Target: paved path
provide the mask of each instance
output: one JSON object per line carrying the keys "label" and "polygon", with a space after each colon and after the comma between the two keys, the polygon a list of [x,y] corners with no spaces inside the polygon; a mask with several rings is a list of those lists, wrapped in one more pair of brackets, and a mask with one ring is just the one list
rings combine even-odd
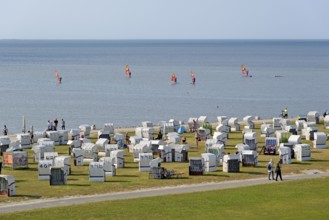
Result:
{"label": "paved path", "polygon": [[[230,181],[199,184],[188,185],[184,185],[173,187],[166,187],[151,189],[146,189],[134,191],[113,193],[98,195],[81,196],[61,198],[45,199],[41,199],[25,202],[14,203],[8,204],[0,204],[0,213],[8,213],[18,211],[31,210],[41,208],[45,208],[52,207],[73,205],[85,203],[126,199],[136,198],[157,196],[173,194],[196,192],[212,190],[224,189],[248,186],[264,184],[279,184],[275,181],[270,181],[266,178],[261,178],[244,180]],[[329,172],[322,172],[316,170],[308,172],[304,174],[282,176],[284,181],[290,181],[302,179],[307,179],[323,177],[329,177]]]}

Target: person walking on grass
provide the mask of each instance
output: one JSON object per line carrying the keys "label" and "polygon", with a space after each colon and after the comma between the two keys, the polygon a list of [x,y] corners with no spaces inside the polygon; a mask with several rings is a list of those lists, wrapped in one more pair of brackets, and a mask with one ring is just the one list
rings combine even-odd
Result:
{"label": "person walking on grass", "polygon": [[198,144],[200,140],[200,135],[198,131],[196,129],[195,131],[195,135],[196,145],[197,149],[198,147],[199,144]]}
{"label": "person walking on grass", "polygon": [[33,135],[33,130],[29,130],[28,133],[30,137],[30,144],[33,144],[34,134]]}
{"label": "person walking on grass", "polygon": [[125,139],[127,147],[130,143],[130,137],[127,131],[125,137]]}
{"label": "person walking on grass", "polygon": [[271,180],[271,176],[272,176],[272,180],[274,180],[274,166],[273,161],[271,158],[267,166],[268,174],[268,179]]}
{"label": "person walking on grass", "polygon": [[275,172],[276,174],[276,182],[278,179],[279,176],[282,182],[282,177],[280,163],[278,162],[276,166]]}

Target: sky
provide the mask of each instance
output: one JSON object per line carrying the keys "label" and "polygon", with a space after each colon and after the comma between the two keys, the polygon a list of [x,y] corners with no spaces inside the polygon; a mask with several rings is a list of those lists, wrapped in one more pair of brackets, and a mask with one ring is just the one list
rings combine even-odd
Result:
{"label": "sky", "polygon": [[153,0],[0,0],[0,39],[329,39],[329,0],[165,0],[161,1]]}

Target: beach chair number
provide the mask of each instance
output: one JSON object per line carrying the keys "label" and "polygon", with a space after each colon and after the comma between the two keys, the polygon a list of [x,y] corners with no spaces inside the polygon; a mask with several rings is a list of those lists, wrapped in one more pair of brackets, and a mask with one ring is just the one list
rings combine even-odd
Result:
{"label": "beach chair number", "polygon": [[40,168],[48,168],[48,164],[40,164]]}
{"label": "beach chair number", "polygon": [[103,165],[99,164],[98,164],[93,164],[92,163],[91,168],[100,168],[98,169],[103,168]]}

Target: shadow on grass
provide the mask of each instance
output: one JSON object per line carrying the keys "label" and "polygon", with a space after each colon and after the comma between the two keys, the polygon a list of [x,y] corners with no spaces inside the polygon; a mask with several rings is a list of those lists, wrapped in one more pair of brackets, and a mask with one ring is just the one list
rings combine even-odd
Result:
{"label": "shadow on grass", "polygon": [[68,178],[68,181],[79,181],[79,179],[72,178]]}
{"label": "shadow on grass", "polygon": [[161,179],[158,180],[176,180],[187,179],[191,179],[187,176],[177,177],[174,176],[172,177]]}
{"label": "shadow on grass", "polygon": [[[311,165],[313,164],[309,161],[306,162],[308,163],[303,162],[305,163],[299,162],[293,162],[290,164],[294,164],[307,165]],[[326,162],[324,161],[323,161],[321,162]]]}
{"label": "shadow on grass", "polygon": [[74,171],[74,173],[72,173],[68,176],[86,176],[89,175],[82,172],[78,172]]}
{"label": "shadow on grass", "polygon": [[224,175],[219,173],[217,174],[206,174],[203,176],[210,176],[223,177],[229,177],[229,175]]}
{"label": "shadow on grass", "polygon": [[27,182],[27,180],[15,180],[15,183]]}
{"label": "shadow on grass", "polygon": [[125,166],[124,169],[138,169],[140,167],[136,166]]}
{"label": "shadow on grass", "polygon": [[305,161],[308,162],[312,162],[310,163],[315,162],[329,162],[329,160],[313,160],[313,159],[310,161]]}
{"label": "shadow on grass", "polygon": [[227,139],[232,140],[242,140],[242,137],[230,137]]}
{"label": "shadow on grass", "polygon": [[122,182],[120,183],[126,182],[130,182],[132,181],[124,180],[114,180],[110,179],[112,180],[105,180],[105,182],[115,183],[119,183]]}
{"label": "shadow on grass", "polygon": [[138,177],[140,176],[134,175],[117,175],[117,177]]}
{"label": "shadow on grass", "polygon": [[235,145],[227,145],[226,144],[225,149],[229,150],[233,150],[237,151],[237,148],[236,150]]}
{"label": "shadow on grass", "polygon": [[[69,186],[76,186],[81,187],[92,186],[89,184],[66,184]],[[60,186],[59,184],[58,186]]]}
{"label": "shadow on grass", "polygon": [[35,199],[39,199],[43,196],[29,195],[23,195],[19,194],[21,195],[16,195],[13,197],[22,198]]}
{"label": "shadow on grass", "polygon": [[58,154],[58,155],[62,155],[67,156],[68,154],[68,152],[61,152],[59,153]]}

